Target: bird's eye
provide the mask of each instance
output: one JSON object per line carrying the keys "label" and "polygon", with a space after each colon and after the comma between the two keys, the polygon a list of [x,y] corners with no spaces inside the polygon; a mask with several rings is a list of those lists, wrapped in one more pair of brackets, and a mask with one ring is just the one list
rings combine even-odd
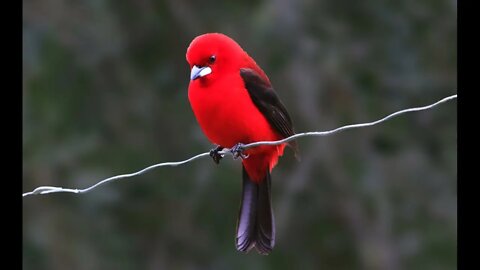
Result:
{"label": "bird's eye", "polygon": [[212,64],[215,62],[216,58],[216,56],[215,55],[211,55],[209,58],[209,63]]}

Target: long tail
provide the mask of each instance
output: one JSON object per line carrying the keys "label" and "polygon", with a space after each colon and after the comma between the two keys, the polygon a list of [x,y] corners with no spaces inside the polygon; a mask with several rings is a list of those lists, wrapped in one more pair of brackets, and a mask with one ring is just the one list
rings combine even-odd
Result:
{"label": "long tail", "polygon": [[243,166],[242,167],[243,188],[242,195],[242,199],[239,212],[236,237],[236,249],[243,252],[248,252],[251,248],[255,247],[258,253],[264,255],[268,255],[273,249],[275,242],[275,229],[274,218],[271,203],[271,177],[268,169],[264,179],[257,183],[251,180]]}

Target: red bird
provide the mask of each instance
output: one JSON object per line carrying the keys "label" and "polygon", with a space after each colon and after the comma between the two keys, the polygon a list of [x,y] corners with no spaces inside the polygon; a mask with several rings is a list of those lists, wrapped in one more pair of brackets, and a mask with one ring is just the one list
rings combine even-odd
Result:
{"label": "red bird", "polygon": [[[256,63],[234,40],[227,36],[219,33],[209,33],[196,37],[191,43],[187,50],[186,57],[191,69],[190,80],[188,95],[191,107],[201,128],[210,141],[218,146],[211,151],[211,155],[217,164],[222,157],[217,153],[224,148],[233,148],[237,150],[237,154],[243,150],[240,145],[258,141],[273,141],[294,135],[291,119],[286,109],[275,92],[266,74]],[[237,224],[236,245],[237,251],[248,252],[253,246],[261,255],[270,253],[275,243],[275,226],[271,203],[271,171],[275,166],[287,143],[276,146],[262,146],[248,149],[241,153],[243,169],[242,171],[243,183],[242,199]],[[297,146],[295,142],[288,143],[297,154]]]}

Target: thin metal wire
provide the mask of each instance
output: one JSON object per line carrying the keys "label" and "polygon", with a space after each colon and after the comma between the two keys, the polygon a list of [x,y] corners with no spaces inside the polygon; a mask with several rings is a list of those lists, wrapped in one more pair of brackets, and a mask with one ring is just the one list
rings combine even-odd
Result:
{"label": "thin metal wire", "polygon": [[[450,100],[458,98],[456,94],[445,98],[430,105],[405,109],[391,114],[379,120],[371,122],[343,126],[329,131],[299,133],[284,139],[276,141],[261,141],[243,145],[242,149],[247,149],[263,145],[278,145],[298,138],[310,136],[327,136],[349,129],[373,126],[405,113],[427,110]],[[210,156],[210,152],[206,152],[194,156],[185,160],[176,162],[168,162],[155,164],[133,173],[114,176],[100,181],[93,185],[84,189],[73,189],[50,186],[41,186],[30,192],[23,193],[22,198],[31,195],[47,194],[60,192],[75,193],[77,194],[86,193],[100,186],[113,181],[140,175],[159,167],[170,166],[178,166],[205,157]],[[228,155],[233,155],[232,150],[227,148],[218,152],[221,156]]]}

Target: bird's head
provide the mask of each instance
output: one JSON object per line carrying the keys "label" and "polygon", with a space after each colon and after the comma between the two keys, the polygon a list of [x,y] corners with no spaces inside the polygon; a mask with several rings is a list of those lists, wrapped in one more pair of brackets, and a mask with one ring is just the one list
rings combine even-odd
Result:
{"label": "bird's head", "polygon": [[190,77],[191,81],[200,80],[205,82],[209,81],[213,81],[220,76],[224,75],[230,71],[238,71],[242,61],[245,58],[246,54],[240,46],[232,39],[224,34],[216,33],[207,33],[197,37],[192,41],[187,50],[186,57],[191,69]]}

